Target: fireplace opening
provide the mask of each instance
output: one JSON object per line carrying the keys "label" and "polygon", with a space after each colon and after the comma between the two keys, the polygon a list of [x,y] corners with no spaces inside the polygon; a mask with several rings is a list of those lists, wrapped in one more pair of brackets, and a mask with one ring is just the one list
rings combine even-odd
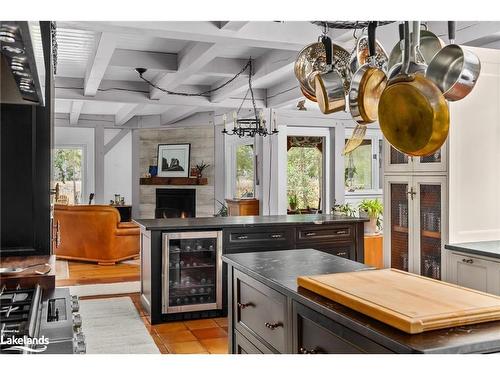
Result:
{"label": "fireplace opening", "polygon": [[156,201],[155,218],[184,218],[195,217],[196,209],[196,189],[156,189]]}

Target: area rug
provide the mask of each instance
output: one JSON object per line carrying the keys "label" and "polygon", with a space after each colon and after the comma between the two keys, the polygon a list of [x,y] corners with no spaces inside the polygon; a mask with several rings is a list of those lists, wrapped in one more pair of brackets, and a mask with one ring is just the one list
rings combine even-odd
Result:
{"label": "area rug", "polygon": [[82,319],[82,330],[86,338],[87,350],[87,354],[161,354],[142,321],[137,310],[129,297],[117,297],[115,298],[93,299],[80,301],[80,312]]}

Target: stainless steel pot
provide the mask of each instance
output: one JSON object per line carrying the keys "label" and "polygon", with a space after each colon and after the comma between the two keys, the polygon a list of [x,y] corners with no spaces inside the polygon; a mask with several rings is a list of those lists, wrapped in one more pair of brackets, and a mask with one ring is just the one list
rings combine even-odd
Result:
{"label": "stainless steel pot", "polygon": [[[368,43],[368,36],[364,35],[357,39],[356,43],[356,47],[351,57],[350,65],[350,69],[353,74],[362,66],[368,62],[368,58],[370,55]],[[377,41],[375,41],[375,60],[378,66],[387,73],[388,66],[388,62],[389,58],[385,50],[381,44]]]}
{"label": "stainless steel pot", "polygon": [[344,85],[344,81],[339,73],[335,70],[330,72],[316,75],[314,79],[315,95],[320,111],[325,114],[333,113],[339,111],[344,110],[346,105],[346,95]]}
{"label": "stainless steel pot", "polygon": [[472,91],[480,75],[481,65],[479,58],[473,53],[464,49],[458,45],[454,44],[455,32],[455,22],[450,21],[448,27],[449,37],[451,44],[445,47],[434,56],[427,69],[426,73],[426,77],[437,85],[447,100],[451,101],[456,101],[464,98]]}
{"label": "stainless steel pot", "polygon": [[[421,30],[420,29],[420,21],[413,21],[412,24],[411,42],[410,59],[410,64],[408,68],[408,74],[424,74],[427,68],[426,61],[421,49],[421,37],[422,33],[417,31]],[[401,72],[402,66],[402,62],[401,62],[394,65],[390,70],[388,75],[390,79],[395,77]]]}
{"label": "stainless steel pot", "polygon": [[[422,59],[419,61],[419,57],[417,55],[417,62],[424,63],[429,63],[432,59],[445,45],[443,40],[430,31],[426,29],[422,29],[420,32],[420,51]],[[388,64],[389,72],[396,64],[400,64],[402,61],[402,57],[404,42],[404,37],[403,33],[404,25],[402,22],[399,26],[400,40],[393,48],[390,54]]]}

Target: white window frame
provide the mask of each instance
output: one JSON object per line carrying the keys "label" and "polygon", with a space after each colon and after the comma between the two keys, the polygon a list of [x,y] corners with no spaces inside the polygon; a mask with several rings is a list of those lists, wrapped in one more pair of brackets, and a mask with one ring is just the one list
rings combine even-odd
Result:
{"label": "white window frame", "polygon": [[[367,129],[364,139],[371,140],[372,152],[371,151],[372,165],[372,186],[377,187],[370,189],[362,189],[351,192],[345,189],[344,172],[342,170],[342,183],[344,187],[346,198],[354,198],[358,196],[377,195],[381,195],[384,190],[380,187],[383,183],[383,173],[381,173],[381,168],[383,168],[383,161],[380,159],[384,156],[383,149],[379,151],[379,144],[381,140],[383,145],[383,135],[379,129]],[[352,135],[354,129],[349,128],[345,130],[345,139],[349,139]],[[377,155],[377,159],[373,159],[373,155]]]}
{"label": "white window frame", "polygon": [[237,170],[236,161],[236,153],[239,146],[249,145],[253,145],[253,156],[252,161],[254,174],[253,179],[253,184],[254,198],[256,195],[256,180],[255,151],[255,138],[244,137],[240,138],[234,137],[226,137],[225,152],[226,177],[225,186],[225,196],[227,199],[240,198],[235,196],[236,192],[236,174]]}
{"label": "white window frame", "polygon": [[[318,127],[302,127],[288,126],[286,129],[286,137],[291,136],[320,137],[324,138],[323,161],[323,182],[322,180],[323,185],[321,201],[321,206],[325,214],[329,213],[331,205],[330,199],[331,195],[331,186],[332,170],[331,161],[332,149],[330,140],[331,136],[330,131],[334,131],[334,128]],[[288,193],[288,179],[287,177],[283,183],[284,191],[281,191],[281,196],[286,198]],[[284,159],[285,163],[285,171],[287,171],[287,165],[288,161],[287,159],[286,140],[285,142],[285,155]],[[288,206],[288,200],[285,205]],[[284,213],[286,215],[286,207]]]}
{"label": "white window frame", "polygon": [[[54,146],[54,154],[57,149],[82,149],[81,177],[81,202],[78,204],[85,204],[87,195],[87,182],[88,184],[87,177],[87,144],[58,144]],[[52,168],[52,179],[54,175],[53,170],[54,166],[52,160],[51,170]]]}

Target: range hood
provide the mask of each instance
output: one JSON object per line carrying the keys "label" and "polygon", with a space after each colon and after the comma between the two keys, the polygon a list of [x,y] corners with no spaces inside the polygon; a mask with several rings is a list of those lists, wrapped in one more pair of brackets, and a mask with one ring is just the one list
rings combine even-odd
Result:
{"label": "range hood", "polygon": [[39,22],[13,21],[0,21],[0,50],[1,54],[0,63],[1,67],[0,84],[1,88],[0,97],[0,103],[17,104],[44,105],[44,92],[41,85],[41,78],[40,74],[45,75],[45,68],[43,64],[43,53],[40,48],[34,48],[34,46],[41,43]]}

